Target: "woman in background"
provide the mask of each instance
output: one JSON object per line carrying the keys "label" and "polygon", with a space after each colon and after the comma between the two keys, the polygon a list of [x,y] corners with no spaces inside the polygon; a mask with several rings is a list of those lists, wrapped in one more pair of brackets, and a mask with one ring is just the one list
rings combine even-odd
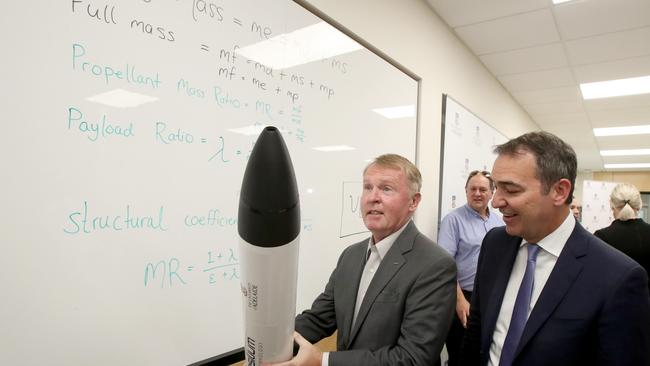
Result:
{"label": "woman in background", "polygon": [[633,185],[625,183],[620,183],[613,190],[610,197],[610,204],[615,219],[610,226],[596,231],[594,235],[616,248],[636,261],[645,268],[646,272],[650,273],[650,224],[646,223],[641,218],[637,218],[637,213],[641,209],[642,205],[640,194],[637,188]]}

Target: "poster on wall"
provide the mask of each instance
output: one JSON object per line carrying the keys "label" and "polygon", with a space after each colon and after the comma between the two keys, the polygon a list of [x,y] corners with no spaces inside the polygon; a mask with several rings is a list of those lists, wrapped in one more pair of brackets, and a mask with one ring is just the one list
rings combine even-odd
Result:
{"label": "poster on wall", "polygon": [[467,203],[464,187],[469,173],[474,170],[483,170],[490,171],[497,155],[493,153],[494,146],[508,141],[507,137],[485,122],[448,95],[443,94],[442,122],[441,165],[439,207],[438,222],[452,210]]}
{"label": "poster on wall", "polygon": [[590,180],[583,181],[582,200],[582,208],[581,223],[588,231],[592,233],[611,224],[614,219],[612,211],[610,207],[610,196],[613,189],[619,182],[596,181]]}

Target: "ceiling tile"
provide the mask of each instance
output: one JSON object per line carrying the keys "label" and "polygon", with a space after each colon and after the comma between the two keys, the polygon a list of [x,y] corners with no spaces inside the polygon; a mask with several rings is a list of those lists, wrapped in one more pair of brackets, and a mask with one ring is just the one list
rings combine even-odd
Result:
{"label": "ceiling tile", "polygon": [[548,0],[495,0],[487,1],[465,0],[426,0],[434,9],[446,22],[449,26],[454,27],[465,25],[530,11],[548,7]]}
{"label": "ceiling tile", "polygon": [[578,66],[574,67],[574,74],[578,83],[583,83],[619,79],[641,76],[645,76],[650,75],[650,55],[600,63]]}
{"label": "ceiling tile", "polygon": [[578,160],[578,171],[603,171],[603,164],[602,157],[596,152],[579,152],[581,153],[576,152]]}
{"label": "ceiling tile", "polygon": [[650,27],[636,29],[615,33],[569,41],[565,42],[568,57],[571,64],[576,66],[581,65],[622,59],[626,58],[650,55]]}
{"label": "ceiling tile", "polygon": [[[535,119],[541,127],[545,129],[546,127],[557,126],[563,128],[571,127],[576,126],[582,130],[580,131],[591,131],[591,128],[587,114],[583,112],[578,113],[570,113],[554,115],[548,115],[540,116]],[[588,133],[592,134],[591,132]]]}
{"label": "ceiling tile", "polygon": [[557,102],[573,102],[582,100],[581,94],[578,88],[574,86],[566,87],[547,89],[525,91],[512,93],[513,97],[523,106],[534,104],[550,103]]}
{"label": "ceiling tile", "polygon": [[616,136],[598,137],[595,138],[600,149],[604,150],[617,149],[629,149],[646,148],[650,148],[650,135],[646,134],[644,135]]}
{"label": "ceiling tile", "polygon": [[560,40],[550,9],[543,9],[537,11],[525,13],[455,28],[454,30],[475,54],[480,55],[529,47],[556,42]]}
{"label": "ceiling tile", "polygon": [[553,43],[545,45],[485,55],[479,57],[489,70],[495,75],[513,74],[534,71],[554,69],[568,66],[568,61],[561,43]]}
{"label": "ceiling tile", "polygon": [[540,71],[525,73],[499,76],[498,78],[505,87],[512,93],[522,91],[529,91],[539,89],[546,89],[571,86],[575,84],[570,68],[561,68],[559,69]]}
{"label": "ceiling tile", "polygon": [[577,1],[559,5],[554,7],[554,13],[562,39],[567,40],[643,27],[650,26],[650,0],[598,0],[596,1]]}
{"label": "ceiling tile", "polygon": [[572,102],[549,103],[541,104],[536,104],[524,106],[525,110],[534,118],[547,115],[570,114],[574,114],[579,113],[583,111],[582,105],[580,101],[576,101]]}
{"label": "ceiling tile", "polygon": [[[646,125],[650,124],[650,106],[644,106],[646,107],[623,108],[607,109],[587,112],[593,128],[606,127],[630,126],[637,125]],[[650,136],[648,136],[648,140],[650,140]]]}

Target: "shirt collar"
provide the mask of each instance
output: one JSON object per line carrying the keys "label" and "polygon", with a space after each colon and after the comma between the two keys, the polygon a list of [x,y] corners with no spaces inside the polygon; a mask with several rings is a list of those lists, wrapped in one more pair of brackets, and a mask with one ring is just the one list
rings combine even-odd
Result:
{"label": "shirt collar", "polygon": [[[383,239],[377,243],[374,244],[374,247],[378,252],[380,260],[383,259],[386,254],[399,236],[404,230],[411,220],[408,220],[402,227],[393,233]],[[373,240],[371,236],[368,242],[368,249],[373,250]]]}
{"label": "shirt collar", "polygon": [[[571,212],[569,211],[566,218],[560,226],[537,243],[536,243],[541,248],[558,258],[564,246],[568,240],[575,227],[576,222]],[[527,242],[524,238],[520,246],[522,246]]]}
{"label": "shirt collar", "polygon": [[464,205],[467,211],[472,215],[484,221],[488,221],[492,213],[488,206],[486,209],[487,213],[487,215],[485,219],[467,203]]}

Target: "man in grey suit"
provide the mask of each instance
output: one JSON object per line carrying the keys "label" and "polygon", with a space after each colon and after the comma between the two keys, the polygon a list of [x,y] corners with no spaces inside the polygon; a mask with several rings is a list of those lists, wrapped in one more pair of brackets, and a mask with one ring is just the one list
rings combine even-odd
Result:
{"label": "man in grey suit", "polygon": [[[295,339],[300,348],[296,358],[278,365],[433,365],[439,363],[439,356],[455,310],[456,267],[452,258],[442,249],[418,231],[411,219],[420,201],[421,175],[412,163],[399,155],[387,154],[376,158],[364,171],[361,203],[364,223],[372,234],[370,238],[350,246],[343,251],[323,293],[317,297],[310,309],[297,316]],[[338,329],[337,352],[322,353],[311,344],[334,333]]]}

